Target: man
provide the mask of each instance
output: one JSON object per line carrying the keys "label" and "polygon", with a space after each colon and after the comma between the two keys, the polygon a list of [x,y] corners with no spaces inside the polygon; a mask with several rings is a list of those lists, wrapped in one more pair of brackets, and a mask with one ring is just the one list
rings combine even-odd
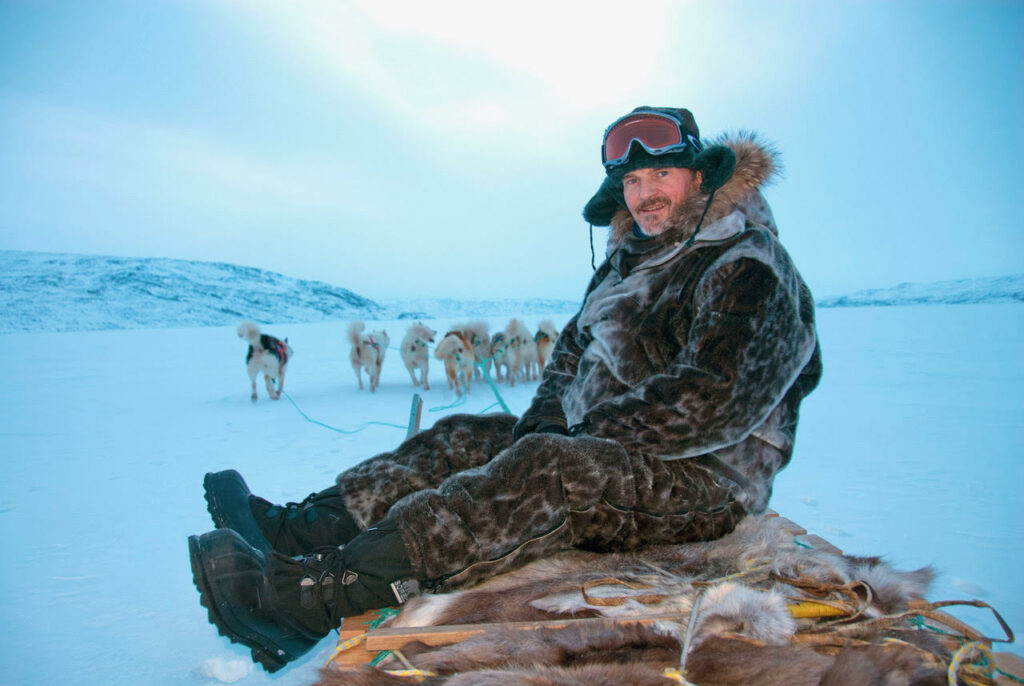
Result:
{"label": "man", "polygon": [[564,327],[529,410],[518,420],[507,415],[453,415],[397,447],[340,474],[335,485],[300,502],[279,506],[253,496],[235,471],[206,475],[206,496],[217,530],[189,540],[194,577],[211,620],[223,635],[252,648],[253,658],[272,672],[310,649],[345,617],[403,602],[410,592],[461,587],[565,549],[621,551],[649,544],[710,540],[730,532],[744,515],[766,509],[774,476],[791,457],[800,401],[816,386],[821,372],[811,295],[778,240],[771,212],[759,190],[776,171],[775,155],[750,136],[705,148],[689,110],[643,107],[612,123],[601,147],[606,178],[583,212],[588,223],[611,226],[606,259],[596,270],[579,313]]}

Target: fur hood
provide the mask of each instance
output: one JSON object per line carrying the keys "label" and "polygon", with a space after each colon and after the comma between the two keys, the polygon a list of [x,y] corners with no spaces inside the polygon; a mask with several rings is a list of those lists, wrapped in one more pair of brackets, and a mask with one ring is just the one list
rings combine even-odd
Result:
{"label": "fur hood", "polygon": [[[720,220],[745,204],[753,193],[770,184],[781,171],[779,153],[771,146],[760,141],[755,133],[743,132],[732,138],[725,136],[713,141],[712,145],[725,145],[736,154],[736,165],[732,175],[714,194],[699,191],[686,200],[668,232],[681,239],[689,237],[705,209],[708,199],[712,196],[712,203],[701,226],[706,227]],[[613,217],[610,229],[608,247],[609,253],[626,238],[633,235],[634,220],[626,208],[620,208]],[[776,233],[773,223],[771,229]]]}

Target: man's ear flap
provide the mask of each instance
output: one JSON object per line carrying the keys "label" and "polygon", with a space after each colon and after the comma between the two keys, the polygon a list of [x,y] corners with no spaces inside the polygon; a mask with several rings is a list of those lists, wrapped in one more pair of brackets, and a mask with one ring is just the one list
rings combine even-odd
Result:
{"label": "man's ear flap", "polygon": [[693,167],[694,171],[699,171],[702,176],[701,190],[707,194],[721,187],[731,178],[736,166],[736,156],[732,149],[723,145],[714,145],[707,148],[696,157]]}
{"label": "man's ear flap", "polygon": [[622,194],[622,187],[621,182],[609,176],[606,176],[597,192],[587,203],[583,211],[583,217],[590,224],[596,226],[609,226],[616,211],[621,207],[626,207]]}

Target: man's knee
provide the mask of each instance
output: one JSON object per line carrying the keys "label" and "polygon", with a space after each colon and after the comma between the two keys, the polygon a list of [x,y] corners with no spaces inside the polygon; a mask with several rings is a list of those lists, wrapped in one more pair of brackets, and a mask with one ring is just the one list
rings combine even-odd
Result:
{"label": "man's knee", "polygon": [[548,471],[559,481],[567,504],[572,509],[589,508],[604,498],[613,501],[627,500],[632,503],[633,493],[630,460],[621,445],[613,441],[590,437],[568,437],[556,434],[530,434],[522,438],[508,451],[510,458],[520,463],[517,471]]}

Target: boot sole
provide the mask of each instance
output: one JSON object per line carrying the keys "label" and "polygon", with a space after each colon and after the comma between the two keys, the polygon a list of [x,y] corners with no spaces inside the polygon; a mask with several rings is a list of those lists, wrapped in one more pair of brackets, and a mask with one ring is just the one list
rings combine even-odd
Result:
{"label": "boot sole", "polygon": [[[227,470],[216,473],[207,473],[204,478],[204,497],[207,503],[207,509],[217,529],[233,529],[243,537],[248,543],[266,554],[272,550],[272,546],[259,529],[251,515],[246,519],[245,513],[240,516],[240,521],[233,522],[228,520],[223,514],[221,506],[213,495],[213,492],[223,490],[217,486],[217,482],[225,482],[229,484],[228,488],[237,488],[243,495],[243,503],[239,503],[236,507],[248,507],[248,498],[250,492],[241,474],[234,470]],[[225,509],[231,506],[225,503]]]}
{"label": "boot sole", "polygon": [[228,603],[218,603],[215,598],[207,574],[203,553],[213,553],[212,549],[203,551],[204,545],[196,535],[188,538],[190,559],[194,583],[199,591],[201,605],[207,609],[209,623],[216,627],[219,634],[234,642],[250,648],[253,661],[259,664],[269,673],[273,673],[281,669],[291,660],[285,651],[261,635],[245,630],[246,622],[235,614]]}

